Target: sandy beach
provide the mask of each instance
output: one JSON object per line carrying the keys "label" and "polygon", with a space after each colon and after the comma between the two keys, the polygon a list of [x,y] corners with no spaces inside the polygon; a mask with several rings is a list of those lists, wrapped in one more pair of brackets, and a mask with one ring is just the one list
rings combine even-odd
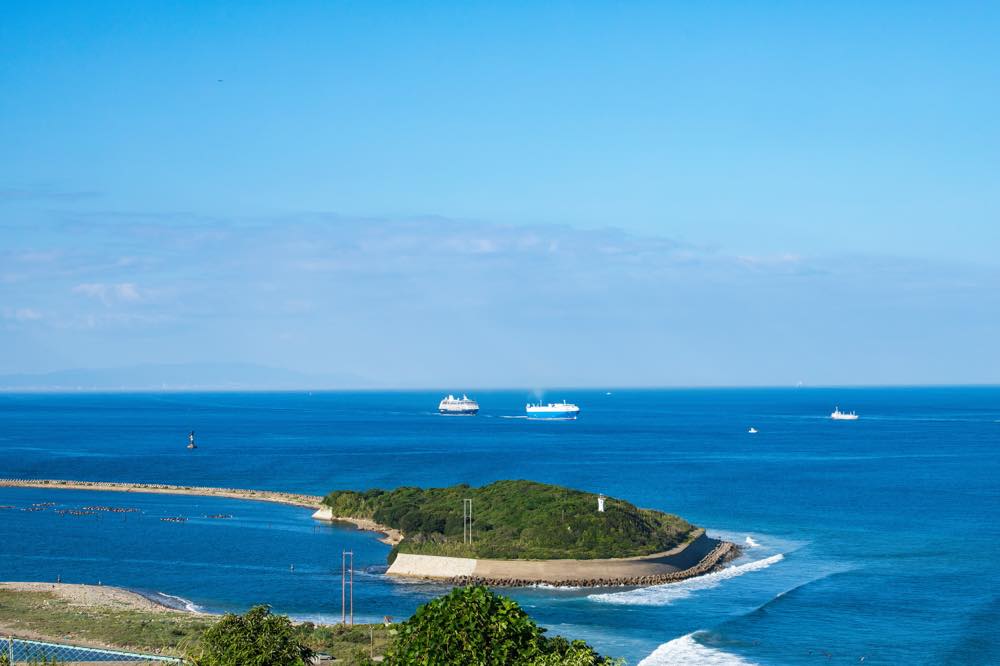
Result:
{"label": "sandy beach", "polygon": [[0,590],[19,592],[43,592],[50,593],[73,606],[110,608],[116,610],[132,610],[152,612],[197,614],[202,614],[195,611],[175,609],[156,603],[136,593],[116,587],[78,584],[29,582],[0,582]]}

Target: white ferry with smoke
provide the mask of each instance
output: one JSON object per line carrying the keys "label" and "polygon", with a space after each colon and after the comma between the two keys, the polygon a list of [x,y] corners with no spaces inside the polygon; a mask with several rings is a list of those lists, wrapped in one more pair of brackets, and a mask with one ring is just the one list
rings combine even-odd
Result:
{"label": "white ferry with smoke", "polygon": [[479,409],[479,405],[475,400],[471,399],[464,395],[460,399],[450,394],[440,401],[439,406],[439,413],[450,415],[474,415],[478,413]]}
{"label": "white ferry with smoke", "polygon": [[526,407],[527,417],[532,418],[576,419],[580,412],[580,408],[576,404],[569,403],[564,400],[562,403],[550,403],[546,404],[538,403],[528,403]]}

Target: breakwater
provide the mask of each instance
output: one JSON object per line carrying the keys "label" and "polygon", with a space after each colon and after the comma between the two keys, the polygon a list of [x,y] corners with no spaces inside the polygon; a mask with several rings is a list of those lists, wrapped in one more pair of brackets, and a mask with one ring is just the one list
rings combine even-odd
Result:
{"label": "breakwater", "polygon": [[740,549],[735,544],[708,537],[702,529],[692,541],[665,552],[642,556],[606,559],[501,560],[465,558],[399,553],[388,570],[389,575],[399,577],[432,580],[454,585],[482,584],[494,587],[516,587],[542,584],[565,587],[642,586],[674,582],[709,573],[740,554]]}
{"label": "breakwater", "polygon": [[163,484],[45,479],[0,479],[0,487],[14,487],[80,490],[110,492],[132,492],[158,494],[171,494],[218,497],[246,500],[272,502],[308,508],[320,509],[323,497],[276,491]]}
{"label": "breakwater", "polygon": [[659,574],[633,575],[623,575],[607,577],[557,578],[549,580],[540,580],[533,578],[487,577],[472,575],[457,576],[446,580],[447,583],[458,586],[477,584],[492,587],[521,587],[544,584],[556,587],[606,587],[629,586],[649,586],[681,581],[715,571],[727,562],[738,557],[741,551],[736,544],[722,541],[696,565],[687,569]]}
{"label": "breakwater", "polygon": [[319,520],[350,523],[362,530],[383,533],[382,541],[390,545],[398,543],[403,537],[398,531],[378,524],[371,520],[348,517],[333,516],[329,508],[322,505],[322,496],[277,491],[164,484],[46,479],[7,479],[0,479],[0,487],[53,489],[58,490],[78,490],[104,492],[139,493],[214,497],[285,504],[314,510],[313,517]]}

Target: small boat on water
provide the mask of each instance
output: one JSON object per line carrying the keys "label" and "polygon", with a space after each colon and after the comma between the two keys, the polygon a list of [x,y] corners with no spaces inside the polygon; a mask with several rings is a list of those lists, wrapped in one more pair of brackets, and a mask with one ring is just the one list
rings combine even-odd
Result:
{"label": "small boat on water", "polygon": [[464,395],[460,399],[450,394],[439,403],[439,413],[449,415],[474,415],[478,413],[479,409],[479,405],[475,400],[471,399]]}
{"label": "small boat on water", "polygon": [[189,437],[189,442],[186,449],[195,449],[198,447],[195,443],[195,432],[190,430]]}
{"label": "small boat on water", "polygon": [[853,411],[849,412],[850,413],[840,411],[838,405],[832,413],[831,412],[830,418],[834,420],[858,420],[859,416]]}
{"label": "small boat on water", "polygon": [[525,406],[528,418],[572,419],[576,419],[580,412],[580,408],[576,404],[569,403],[564,400],[562,403],[550,403],[546,404],[538,403],[529,403]]}
{"label": "small boat on water", "polygon": [[758,430],[754,427],[751,426],[748,430],[748,433],[751,434],[757,434],[758,432]]}

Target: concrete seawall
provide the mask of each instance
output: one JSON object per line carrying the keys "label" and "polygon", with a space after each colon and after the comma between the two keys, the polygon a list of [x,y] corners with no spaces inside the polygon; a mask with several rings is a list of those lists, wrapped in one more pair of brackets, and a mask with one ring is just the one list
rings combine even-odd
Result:
{"label": "concrete seawall", "polygon": [[502,560],[459,558],[399,553],[387,573],[394,576],[434,580],[456,585],[479,583],[494,586],[524,586],[542,583],[557,586],[603,586],[648,585],[677,581],[710,572],[738,555],[740,550],[734,544],[710,538],[703,532],[690,543],[666,552],[641,557],[587,560]]}

